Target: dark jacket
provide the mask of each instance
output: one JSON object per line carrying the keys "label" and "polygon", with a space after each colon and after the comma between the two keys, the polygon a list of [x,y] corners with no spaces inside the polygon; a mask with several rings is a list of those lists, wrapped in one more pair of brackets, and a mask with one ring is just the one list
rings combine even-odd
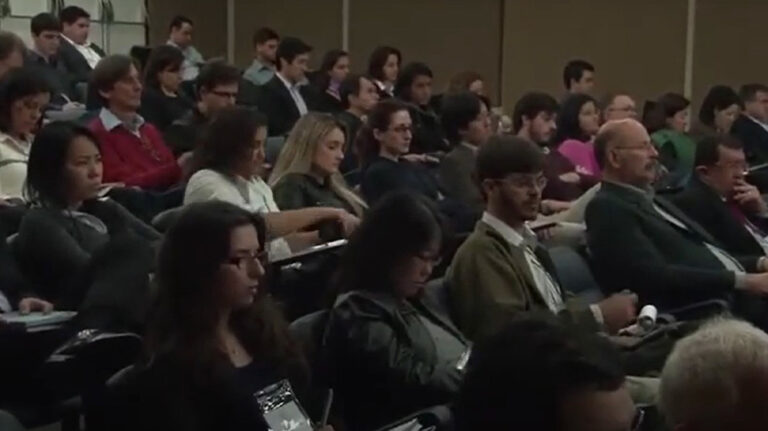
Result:
{"label": "dark jacket", "polygon": [[349,429],[363,431],[375,429],[420,409],[450,401],[459,388],[462,373],[456,367],[456,358],[438,358],[435,342],[421,318],[425,318],[444,329],[466,346],[464,338],[448,319],[436,313],[426,299],[414,300],[408,303],[401,303],[387,292],[354,291],[340,296],[330,314],[325,341],[334,369],[334,383]]}
{"label": "dark jacket", "polygon": [[544,174],[547,179],[547,185],[544,190],[542,197],[545,199],[551,199],[565,201],[571,201],[576,199],[600,181],[598,178],[589,175],[579,174],[580,181],[576,183],[567,182],[560,179],[560,175],[577,171],[572,162],[561,153],[555,149],[547,149],[545,159]]}
{"label": "dark jacket", "polygon": [[433,200],[438,200],[439,194],[439,186],[436,179],[432,175],[424,166],[403,160],[398,162],[377,156],[364,167],[361,180],[361,188],[362,194],[368,204],[372,205],[387,193],[396,190],[410,190],[421,194]]}
{"label": "dark jacket", "polygon": [[[61,37],[61,41],[59,51],[59,61],[61,61],[64,69],[74,83],[89,82],[92,69],[81,53],[69,42],[65,38]],[[91,43],[91,48],[99,54],[102,58],[107,55],[98,45]]]}
{"label": "dark jacket", "polygon": [[164,132],[163,136],[166,144],[173,153],[176,158],[186,152],[193,151],[198,145],[205,134],[209,119],[205,116],[195,107],[180,118],[174,121]]}
{"label": "dark jacket", "polygon": [[[278,136],[287,135],[295,123],[300,117],[300,113],[290,93],[278,76],[276,74],[271,80],[259,88],[257,102],[259,109],[268,117],[268,130],[269,136]],[[316,99],[314,88],[309,85],[302,85],[299,91],[303,98],[308,110],[311,111],[315,109]]]}
{"label": "dark jacket", "polygon": [[474,210],[482,212],[485,204],[481,194],[479,186],[476,182],[476,157],[477,150],[470,148],[463,144],[459,144],[442,159],[439,170],[440,182],[447,195],[455,200],[463,203]]}
{"label": "dark jacket", "polygon": [[72,100],[77,100],[77,96],[72,79],[68,75],[61,61],[56,57],[52,57],[49,61],[45,59],[39,54],[32,50],[28,50],[25,59],[24,68],[27,69],[40,76],[46,83],[51,92],[51,105],[57,106],[61,106]]}
{"label": "dark jacket", "polygon": [[751,166],[768,162],[768,131],[762,126],[751,119],[744,115],[740,115],[733,124],[730,133],[742,142],[747,160]]}
{"label": "dark jacket", "polygon": [[326,91],[321,91],[317,89],[315,91],[317,95],[317,101],[315,109],[319,112],[334,114],[338,113],[344,110],[344,108],[341,101]]}
{"label": "dark jacket", "polygon": [[194,108],[194,103],[184,95],[180,94],[175,97],[169,97],[159,89],[147,86],[142,93],[141,106],[138,113],[148,122],[152,123],[157,129],[163,132],[175,121],[183,117]]}
{"label": "dark jacket", "polygon": [[412,121],[413,133],[410,152],[418,154],[427,153],[445,152],[450,151],[450,146],[444,136],[441,125],[440,120],[437,115],[429,106],[425,107],[419,107],[413,104],[409,104],[409,110]]}
{"label": "dark jacket", "polygon": [[[600,190],[588,206],[586,211],[587,237],[588,245],[594,259],[594,267],[602,285],[612,291],[629,289],[638,294],[642,302],[653,304],[662,309],[670,309],[709,299],[729,299],[735,285],[734,273],[725,269],[723,265],[704,243],[719,246],[718,242],[700,226],[667,200],[657,197],[652,200],[641,192],[609,182],[603,182]],[[654,203],[688,227],[684,229],[669,222],[653,208]],[[738,260],[748,272],[754,272],[757,265],[757,257],[745,257]]]}
{"label": "dark jacket", "polygon": [[354,145],[358,132],[363,124],[363,121],[355,115],[346,111],[341,111],[336,116],[337,120],[344,125],[346,142],[344,158],[339,169],[343,174],[356,169],[359,167],[359,158]]}
{"label": "dark jacket", "polygon": [[329,207],[342,209],[353,214],[355,213],[354,208],[345,200],[334,192],[330,187],[328,181],[322,184],[318,182],[316,178],[306,174],[292,173],[286,175],[276,184],[272,187],[274,195],[275,202],[281,210],[291,210],[312,207]]}
{"label": "dark jacket", "polygon": [[753,223],[759,230],[763,230],[767,227],[765,220],[754,217],[748,220],[745,215],[741,220],[735,213],[741,209],[729,207],[736,204],[728,203],[722,198],[710,187],[702,182],[698,177],[694,175],[684,191],[672,197],[671,200],[689,217],[695,221],[718,241],[730,253],[734,255],[755,256],[760,256],[766,253],[744,225],[745,220]]}

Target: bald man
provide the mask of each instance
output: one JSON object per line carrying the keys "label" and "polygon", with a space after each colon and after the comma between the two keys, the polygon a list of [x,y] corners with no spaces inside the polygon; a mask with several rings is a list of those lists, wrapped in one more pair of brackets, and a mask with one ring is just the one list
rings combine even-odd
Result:
{"label": "bald man", "polygon": [[596,158],[603,172],[601,189],[586,209],[587,241],[595,261],[595,267],[606,288],[616,291],[628,289],[639,294],[641,303],[651,303],[663,310],[671,310],[709,299],[738,300],[734,303],[735,311],[763,326],[764,312],[758,307],[751,309],[757,302],[756,295],[768,295],[768,277],[765,258],[750,256],[732,256],[723,250],[712,237],[667,200],[654,196],[651,187],[656,175],[658,153],[643,126],[633,119],[606,122],[595,139]]}

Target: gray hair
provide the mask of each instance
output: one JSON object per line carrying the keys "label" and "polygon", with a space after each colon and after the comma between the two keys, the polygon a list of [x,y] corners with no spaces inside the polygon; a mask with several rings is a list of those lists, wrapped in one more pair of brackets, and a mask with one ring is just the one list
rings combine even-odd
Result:
{"label": "gray hair", "polygon": [[685,424],[698,423],[718,430],[736,414],[749,382],[754,381],[755,376],[768,374],[768,335],[745,321],[719,318],[704,324],[698,331],[679,341],[668,358],[662,372],[659,405],[671,428]]}

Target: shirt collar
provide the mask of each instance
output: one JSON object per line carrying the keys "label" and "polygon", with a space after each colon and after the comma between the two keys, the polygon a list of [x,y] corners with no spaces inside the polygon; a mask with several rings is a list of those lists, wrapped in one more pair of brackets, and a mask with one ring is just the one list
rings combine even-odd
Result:
{"label": "shirt collar", "polygon": [[185,53],[189,47],[185,48],[183,48],[176,44],[176,43],[169,39],[166,44],[174,47]]}
{"label": "shirt collar", "polygon": [[276,72],[275,74],[286,87],[290,91],[294,91],[294,90],[298,91],[299,87],[303,86],[303,85],[307,84],[307,80],[306,78],[302,81],[295,84],[291,84],[280,72]]}
{"label": "shirt collar", "polygon": [[102,108],[99,114],[99,118],[107,131],[111,131],[117,127],[122,125],[128,130],[132,132],[137,132],[144,123],[146,121],[138,114],[135,115],[130,123],[125,123],[117,117],[108,108]]}
{"label": "shirt collar", "polygon": [[254,59],[252,63],[252,67],[256,68],[258,72],[259,71],[268,70],[272,72],[273,68],[264,63],[257,59]]}
{"label": "shirt collar", "polygon": [[60,36],[65,40],[71,44],[75,46],[88,47],[90,47],[91,43],[90,42],[86,40],[87,41],[83,44],[79,44],[75,42],[62,33],[60,33]]}
{"label": "shirt collar", "polygon": [[0,132],[0,142],[4,142],[8,144],[15,147],[20,151],[28,155],[30,149],[31,143],[31,136],[29,136],[27,140],[20,140],[6,133]]}
{"label": "shirt collar", "polygon": [[766,127],[766,123],[763,122],[750,115],[745,113],[744,115],[749,119],[754,122],[761,126]]}
{"label": "shirt collar", "polygon": [[481,220],[499,233],[507,242],[516,247],[528,246],[534,248],[537,246],[538,242],[536,235],[527,225],[523,225],[521,229],[519,230],[514,229],[498,218],[488,212],[484,212]]}

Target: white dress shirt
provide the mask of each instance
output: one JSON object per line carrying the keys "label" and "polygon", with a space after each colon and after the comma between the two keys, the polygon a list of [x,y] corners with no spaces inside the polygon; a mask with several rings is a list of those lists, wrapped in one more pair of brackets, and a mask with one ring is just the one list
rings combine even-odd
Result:
{"label": "white dress shirt", "polygon": [[[260,178],[252,178],[248,180],[238,176],[231,177],[209,169],[204,169],[195,173],[190,179],[186,187],[184,199],[185,205],[197,202],[203,202],[213,200],[219,200],[231,203],[250,212],[259,214],[277,212],[281,211],[274,200],[272,191],[266,183]],[[289,257],[292,253],[288,244],[283,238],[278,238],[269,242],[267,250],[271,261]]]}
{"label": "white dress shirt", "polygon": [[91,46],[91,42],[87,42],[83,45],[76,43],[67,37],[62,33],[61,36],[63,38],[75,47],[83,56],[91,68],[93,70],[102,58]]}
{"label": "white dress shirt", "polygon": [[285,86],[288,90],[301,116],[302,116],[308,113],[308,109],[306,104],[299,90],[301,84],[291,84],[280,72],[276,73],[276,74],[280,80]]}

